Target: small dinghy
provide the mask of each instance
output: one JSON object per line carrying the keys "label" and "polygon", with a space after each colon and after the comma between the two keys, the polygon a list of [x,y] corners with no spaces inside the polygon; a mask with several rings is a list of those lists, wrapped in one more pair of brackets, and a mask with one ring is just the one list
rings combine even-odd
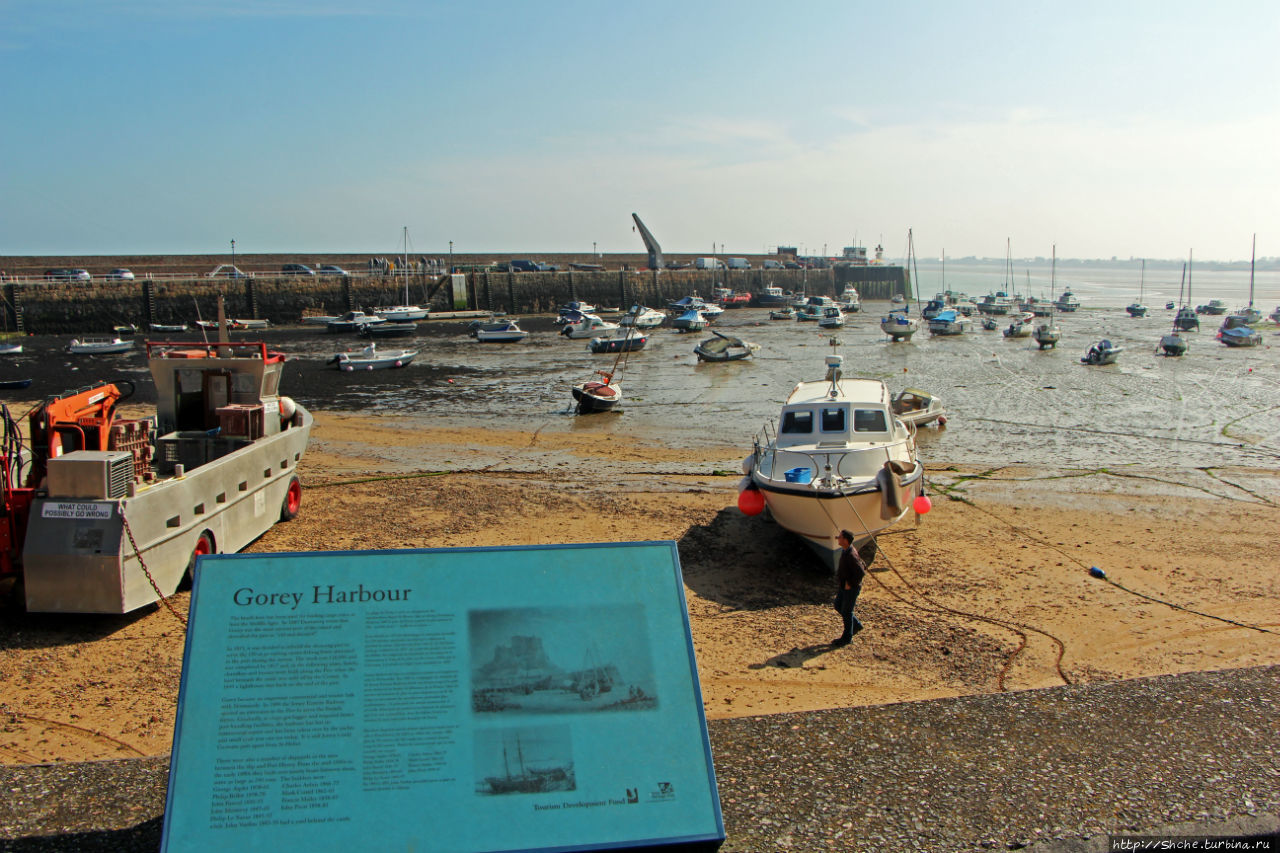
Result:
{"label": "small dinghy", "polygon": [[1029,337],[1032,333],[1032,327],[1021,319],[1016,319],[1007,327],[1003,331],[1003,336],[1007,338],[1014,338]]}
{"label": "small dinghy", "polygon": [[769,311],[769,318],[772,320],[793,320],[797,318],[797,313],[794,307],[790,305],[787,305],[782,308]]}
{"label": "small dinghy", "polygon": [[917,388],[906,388],[891,400],[891,407],[894,415],[907,424],[921,426],[934,422],[943,427],[947,422],[945,410],[939,397]]}
{"label": "small dinghy", "polygon": [[23,351],[23,344],[0,344],[0,355],[12,355],[21,354]]}
{"label": "small dinghy", "polygon": [[729,336],[713,330],[715,337],[704,340],[693,349],[700,361],[719,362],[735,361],[748,358],[759,349],[759,345],[751,342],[747,342],[735,337]]}
{"label": "small dinghy", "polygon": [[327,363],[333,365],[336,369],[348,372],[359,370],[367,371],[405,367],[412,362],[418,352],[407,350],[399,350],[379,352],[375,343],[371,343],[359,352],[340,352],[331,357]]}
{"label": "small dinghy", "polygon": [[413,336],[417,330],[417,322],[389,322],[369,324],[359,330],[358,334],[365,337],[402,337]]}
{"label": "small dinghy", "polygon": [[0,380],[0,390],[15,390],[28,388],[32,383],[33,379],[28,378],[24,379],[16,379]]}
{"label": "small dinghy", "polygon": [[612,371],[595,371],[600,378],[573,385],[571,391],[577,405],[577,413],[582,414],[611,411],[623,397],[620,386],[614,382],[614,375]]}
{"label": "small dinghy", "polygon": [[1183,355],[1189,350],[1189,341],[1179,333],[1177,329],[1175,329],[1169,333],[1162,336],[1159,342],[1159,348],[1162,354],[1166,356],[1178,357]]}
{"label": "small dinghy", "polygon": [[1082,363],[1090,365],[1105,365],[1115,363],[1119,355],[1124,350],[1123,346],[1115,346],[1111,341],[1104,339],[1092,346],[1081,359]]}

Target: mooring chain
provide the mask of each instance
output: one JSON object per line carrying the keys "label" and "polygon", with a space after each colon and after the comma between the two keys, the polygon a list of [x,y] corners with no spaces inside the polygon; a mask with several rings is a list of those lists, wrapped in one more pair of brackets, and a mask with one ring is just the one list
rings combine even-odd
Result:
{"label": "mooring chain", "polygon": [[186,627],[187,619],[174,608],[168,597],[163,594],[147,566],[138,547],[130,526],[125,515],[121,512],[121,518],[124,529],[141,567],[146,577],[161,603]]}

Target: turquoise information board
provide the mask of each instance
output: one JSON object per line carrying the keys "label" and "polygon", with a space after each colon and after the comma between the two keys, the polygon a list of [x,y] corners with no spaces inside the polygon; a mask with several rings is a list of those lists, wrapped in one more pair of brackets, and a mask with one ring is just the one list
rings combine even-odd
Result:
{"label": "turquoise information board", "polygon": [[166,851],[253,850],[555,851],[685,845],[715,849],[724,834],[675,543],[617,544],[201,556],[192,596],[161,849]]}

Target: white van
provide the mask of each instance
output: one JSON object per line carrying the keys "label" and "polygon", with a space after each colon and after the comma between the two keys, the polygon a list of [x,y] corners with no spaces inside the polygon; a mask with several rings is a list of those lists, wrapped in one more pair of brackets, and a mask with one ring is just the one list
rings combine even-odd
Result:
{"label": "white van", "polygon": [[694,265],[695,269],[712,270],[724,269],[724,264],[716,258],[712,257],[699,257],[694,260]]}
{"label": "white van", "polygon": [[747,258],[737,257],[731,257],[727,259],[727,267],[730,269],[737,269],[741,270],[750,269],[751,265]]}

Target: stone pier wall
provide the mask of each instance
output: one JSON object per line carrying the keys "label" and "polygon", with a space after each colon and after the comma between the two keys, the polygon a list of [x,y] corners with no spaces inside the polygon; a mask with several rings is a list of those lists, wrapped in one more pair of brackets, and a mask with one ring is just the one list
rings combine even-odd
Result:
{"label": "stone pier wall", "polygon": [[[341,314],[347,311],[403,303],[406,279],[386,276],[319,277],[256,277],[216,282],[205,279],[54,284],[22,282],[5,284],[3,309],[8,326],[36,334],[103,334],[117,325],[187,322],[217,318],[217,299],[222,295],[228,318],[266,318],[276,325],[296,324],[305,313]],[[909,282],[903,267],[873,267],[840,267],[824,270],[630,271],[466,274],[468,308],[521,314],[554,313],[558,306],[575,299],[606,307],[624,307],[637,303],[659,308],[690,293],[709,297],[716,286],[758,294],[766,285],[836,297],[848,283],[856,286],[864,300],[888,299],[897,292],[911,297]],[[447,277],[417,274],[408,277],[408,301],[438,311],[455,310]]]}

